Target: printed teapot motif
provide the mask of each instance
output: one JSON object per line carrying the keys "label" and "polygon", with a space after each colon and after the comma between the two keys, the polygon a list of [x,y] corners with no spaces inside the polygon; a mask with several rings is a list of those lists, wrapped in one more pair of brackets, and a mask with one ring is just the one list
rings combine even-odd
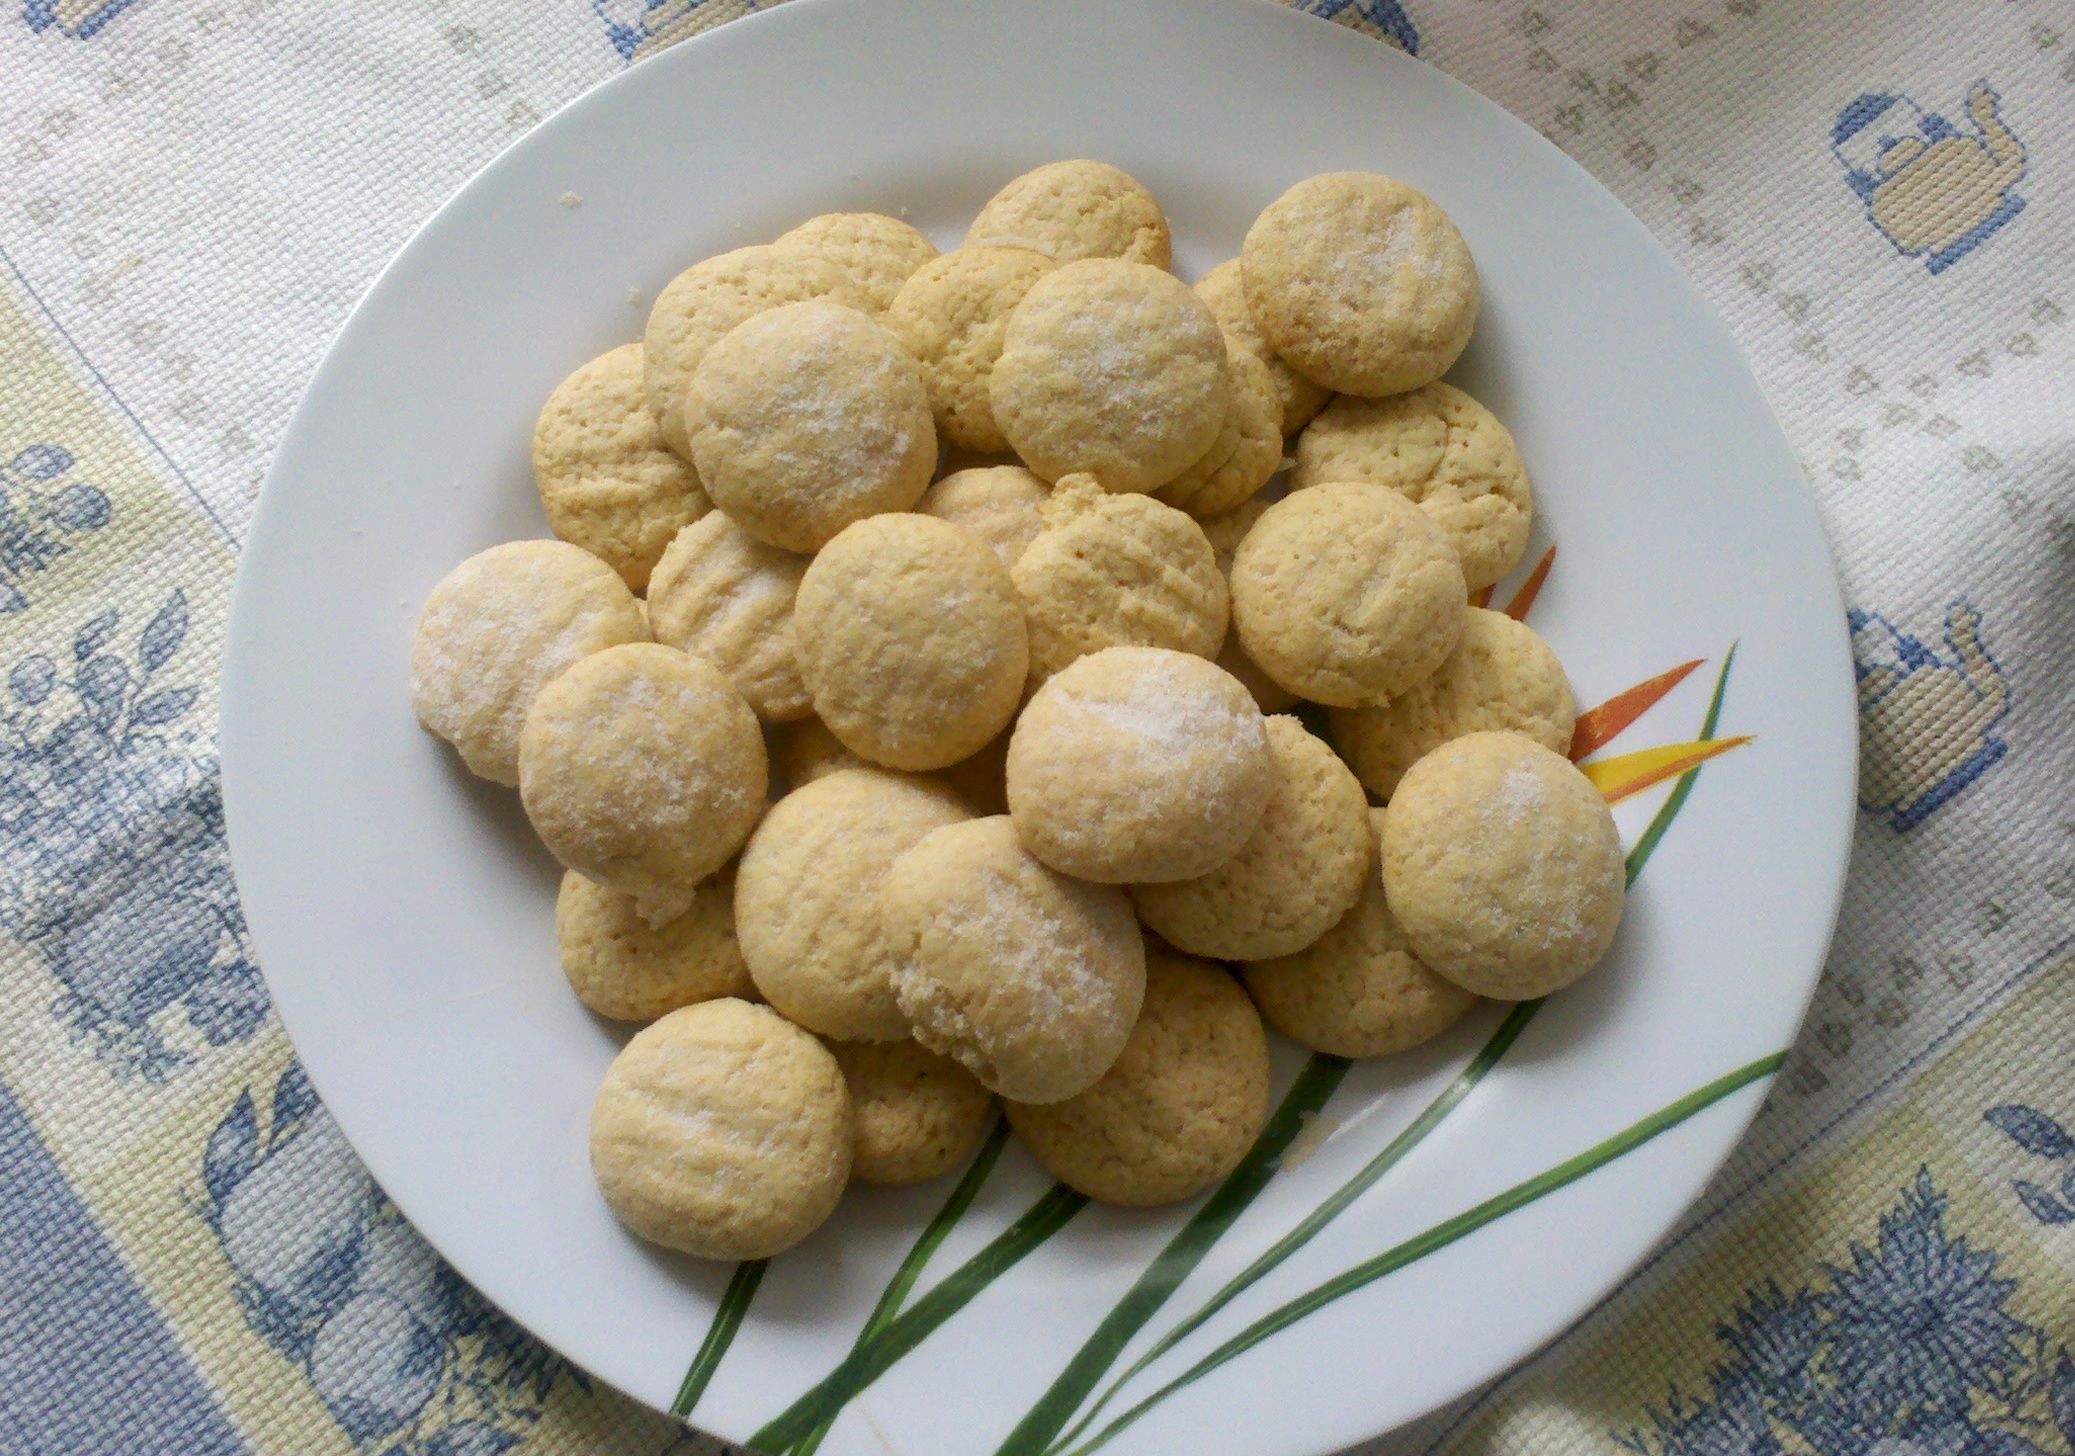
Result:
{"label": "printed teapot motif", "polygon": [[1868,218],[1903,256],[1922,257],[1930,274],[1939,274],[2014,218],[2026,204],[2012,190],[2026,172],[2025,148],[2000,117],[1999,98],[1985,80],[1976,82],[1964,101],[1973,132],[1960,131],[1941,115],[1925,112],[1907,97],[1885,93],[1863,93],[1840,112],[1833,131],[1832,152],[1846,169],[1849,184],[1865,203]]}
{"label": "printed teapot motif", "polygon": [[2008,678],[1980,641],[1981,613],[1964,600],[1947,609],[1944,636],[1949,656],[1942,657],[1918,638],[1899,630],[1881,615],[1854,609],[1849,615],[1861,720],[1860,803],[1866,810],[1886,814],[1898,831],[1911,829],[2002,757],[2007,745],[1990,731],[2009,710]]}

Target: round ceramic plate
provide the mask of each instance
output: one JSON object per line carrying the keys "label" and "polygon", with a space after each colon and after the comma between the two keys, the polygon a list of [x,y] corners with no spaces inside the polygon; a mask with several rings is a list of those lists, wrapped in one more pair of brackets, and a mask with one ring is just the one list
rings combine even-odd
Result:
{"label": "round ceramic plate", "polygon": [[[664,53],[582,98],[492,163],[412,239],[341,331],[280,448],[242,564],[227,660],[223,742],[234,863],[274,999],[321,1096],[387,1192],[460,1272],[558,1351],[639,1398],[764,1449],[845,1452],[1116,1450],[1323,1453],[1425,1413],[1529,1354],[1624,1277],[1697,1194],[1754,1114],[1815,982],[1838,900],[1851,814],[1855,713],[1843,615],[1812,502],[1768,408],[1717,320],[1632,216],[1534,132],[1441,74],[1355,32],[1251,0],[1058,0],[1046,5],[801,0]],[[1216,1198],[1149,1213],[1078,1207],[1010,1144],[986,1174],[908,1191],[854,1189],[819,1233],[753,1278],[656,1251],[623,1234],[596,1197],[585,1156],[590,1098],[624,1033],[585,1014],[561,981],[551,925],[557,869],[529,834],[512,793],[471,778],[411,717],[406,648],[418,604],[452,564],[497,541],[545,534],[527,466],[533,414],[566,371],[640,332],[646,300],[685,264],[834,209],[900,213],[949,246],[995,187],[1037,162],[1107,158],[1143,179],[1168,209],[1186,277],[1233,255],[1255,212],[1300,177],[1354,167],[1407,178],[1449,209],[1475,251],[1485,296],[1476,342],[1453,376],[1511,426],[1536,481],[1540,519],[1527,564],[1497,591],[1556,644],[1588,713],[1578,756],[1616,806],[1637,879],[1609,962],[1537,1011],[1493,1008],[1415,1054],[1352,1067],[1278,1048],[1278,1113],[1255,1156]],[[873,1317],[891,1286],[903,1313]]]}

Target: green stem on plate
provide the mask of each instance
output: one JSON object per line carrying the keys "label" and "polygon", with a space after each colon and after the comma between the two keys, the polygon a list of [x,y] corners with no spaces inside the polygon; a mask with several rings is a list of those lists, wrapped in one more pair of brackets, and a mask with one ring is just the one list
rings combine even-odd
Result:
{"label": "green stem on plate", "polygon": [[988,1284],[1041,1245],[1080,1212],[1088,1202],[1086,1196],[1055,1184],[1009,1227],[900,1314],[892,1318],[873,1338],[862,1342],[824,1378],[753,1435],[747,1444],[761,1452],[786,1452],[847,1403],[985,1289]]}
{"label": "green stem on plate", "polygon": [[708,1330],[670,1406],[671,1413],[681,1417],[688,1417],[707,1387],[739,1328],[765,1271],[767,1260],[739,1262],[724,1292]]}
{"label": "green stem on plate", "polygon": [[[1313,1238],[1395,1165],[1461,1103],[1504,1055],[1543,1003],[1538,1000],[1515,1004],[1501,1024],[1451,1083],[1354,1175],[1194,1311],[1165,1334],[1109,1384],[1095,1402],[1060,1439],[1061,1444],[1070,1442],[1086,1429],[1123,1386]],[[1057,1383],[1054,1390],[1066,1413],[1077,1407],[1087,1388],[1061,1390]],[[1043,1450],[1042,1444],[1002,1447],[1002,1453]],[[1121,1353],[1121,1342],[1109,1347],[1103,1369]],[[1032,1432],[1032,1437],[1049,1441],[1056,1430]],[[1055,1397],[1050,1391],[1033,1413]]]}
{"label": "green stem on plate", "polygon": [[[1504,1055],[1542,1003],[1519,1003],[1451,1084],[1365,1166],[1267,1250],[1159,1340],[1107,1385],[1087,1411],[1055,1441],[1060,1429],[1138,1327],[1122,1331],[1123,1339],[1110,1338],[1107,1320],[1001,1447],[996,1456],[1029,1456],[1076,1440],[1129,1382],[1316,1235],[1432,1131],[1465,1098]],[[1699,768],[1683,773],[1625,859],[1625,880],[1632,885],[1685,803]],[[1717,676],[1700,736],[1709,738],[1717,727],[1729,672],[1737,649],[1732,645]]]}
{"label": "green stem on plate", "polygon": [[[864,1323],[852,1350],[853,1354],[881,1332],[898,1313],[928,1261],[973,1202],[1006,1145],[1009,1129],[1006,1119],[997,1115],[987,1136],[952,1191],[903,1260]],[[829,1434],[838,1413],[832,1410],[792,1449],[792,1456],[812,1456]]]}
{"label": "green stem on plate", "polygon": [[1456,1241],[1623,1156],[1744,1087],[1776,1072],[1786,1055],[1778,1051],[1721,1076],[1584,1151],[1318,1285],[1246,1326],[1176,1377],[1121,1414],[1090,1439],[1071,1449],[1066,1456],[1086,1456],[1136,1421],[1161,1400],[1329,1304]]}
{"label": "green stem on plate", "polygon": [[1000,1446],[998,1456],[1039,1452],[1050,1441],[1133,1336],[1152,1317],[1273,1176],[1286,1149],[1337,1088],[1350,1065],[1345,1059],[1319,1054],[1306,1063],[1243,1160],[1167,1244],[1093,1332],[1050,1387]]}

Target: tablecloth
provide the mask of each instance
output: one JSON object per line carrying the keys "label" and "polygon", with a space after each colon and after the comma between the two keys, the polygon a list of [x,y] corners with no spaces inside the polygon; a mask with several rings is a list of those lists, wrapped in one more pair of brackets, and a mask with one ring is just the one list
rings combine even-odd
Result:
{"label": "tablecloth", "polygon": [[[495,151],[575,93],[662,47],[754,8],[746,0],[8,0],[0,17],[0,1093],[0,1449],[10,1453],[649,1453],[715,1449],[570,1369],[445,1270],[362,1171],[311,1092],[266,1001],[229,872],[212,738],[228,590],[270,449],[331,333],[410,228]],[[1411,51],[1490,95],[1564,147],[1636,211],[1730,323],[1794,442],[1836,549],[1857,662],[1863,765],[1854,865],[1835,949],[1806,1027],[1756,1127],[1699,1205],[1639,1272],[1544,1353],[1459,1406],[1366,1449],[1393,1452],[2067,1456],[2075,1442],[2075,617],[2075,65],[2075,11],[2047,0],[1804,6],[1774,1],[1310,0],[1306,8]]]}

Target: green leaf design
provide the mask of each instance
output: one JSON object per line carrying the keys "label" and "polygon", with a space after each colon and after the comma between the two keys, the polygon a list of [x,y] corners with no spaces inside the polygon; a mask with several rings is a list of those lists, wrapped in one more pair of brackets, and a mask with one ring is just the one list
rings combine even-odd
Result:
{"label": "green leaf design", "polygon": [[[1627,882],[1632,885],[1683,806],[1700,771],[1697,765],[1680,776],[1669,795],[1626,858]],[[1726,654],[1712,691],[1708,708],[1698,738],[1705,739],[1713,737],[1716,731],[1728,679],[1737,651],[1737,644],[1733,643]]]}
{"label": "green leaf design", "polygon": [[[1431,1132],[1475,1087],[1508,1050],[1542,1004],[1539,1000],[1517,1004],[1456,1078],[1362,1168],[1198,1308],[1170,1330],[1112,1382],[1083,1417],[1061,1439],[1069,1443],[1087,1428],[1120,1388],[1312,1239]],[[1042,1451],[1139,1326],[1135,1323],[1118,1338],[1104,1342],[1099,1365],[1090,1349],[1096,1345],[1094,1337],[999,1450],[998,1456],[1032,1456]],[[1068,1382],[1086,1355],[1088,1374],[1078,1383]]]}
{"label": "green leaf design", "polygon": [[[969,1208],[996,1163],[1006,1143],[1009,1129],[1006,1119],[997,1115],[987,1136],[960,1179],[895,1272],[860,1331],[851,1351],[854,1355],[893,1321],[931,1256]],[[830,1432],[839,1412],[832,1410],[793,1448],[792,1456],[812,1456]]]}
{"label": "green leaf design", "polygon": [[1044,1243],[1087,1205],[1086,1196],[1055,1184],[1003,1232],[915,1302],[908,1310],[894,1317],[870,1340],[861,1341],[827,1376],[754,1434],[747,1444],[762,1452],[786,1452],[829,1418],[1017,1262]]}
{"label": "green leaf design", "polygon": [[767,1260],[740,1262],[724,1292],[708,1330],[670,1407],[671,1414],[687,1418],[698,1402],[737,1333],[765,1271]]}
{"label": "green leaf design", "polygon": [[1324,1307],[1607,1165],[1744,1087],[1778,1071],[1786,1053],[1776,1052],[1729,1072],[1576,1155],[1322,1283],[1245,1327],[1176,1377],[1127,1410],[1090,1439],[1070,1449],[1065,1456],[1086,1456],[1142,1417],[1163,1399]]}
{"label": "green leaf design", "polygon": [[1090,1336],[1050,1387],[999,1447],[999,1455],[1040,1452],[1071,1416],[1096,1381],[1250,1203],[1276,1171],[1288,1146],[1338,1087],[1350,1065],[1346,1059],[1316,1054],[1304,1066],[1244,1159],[1166,1245]]}

